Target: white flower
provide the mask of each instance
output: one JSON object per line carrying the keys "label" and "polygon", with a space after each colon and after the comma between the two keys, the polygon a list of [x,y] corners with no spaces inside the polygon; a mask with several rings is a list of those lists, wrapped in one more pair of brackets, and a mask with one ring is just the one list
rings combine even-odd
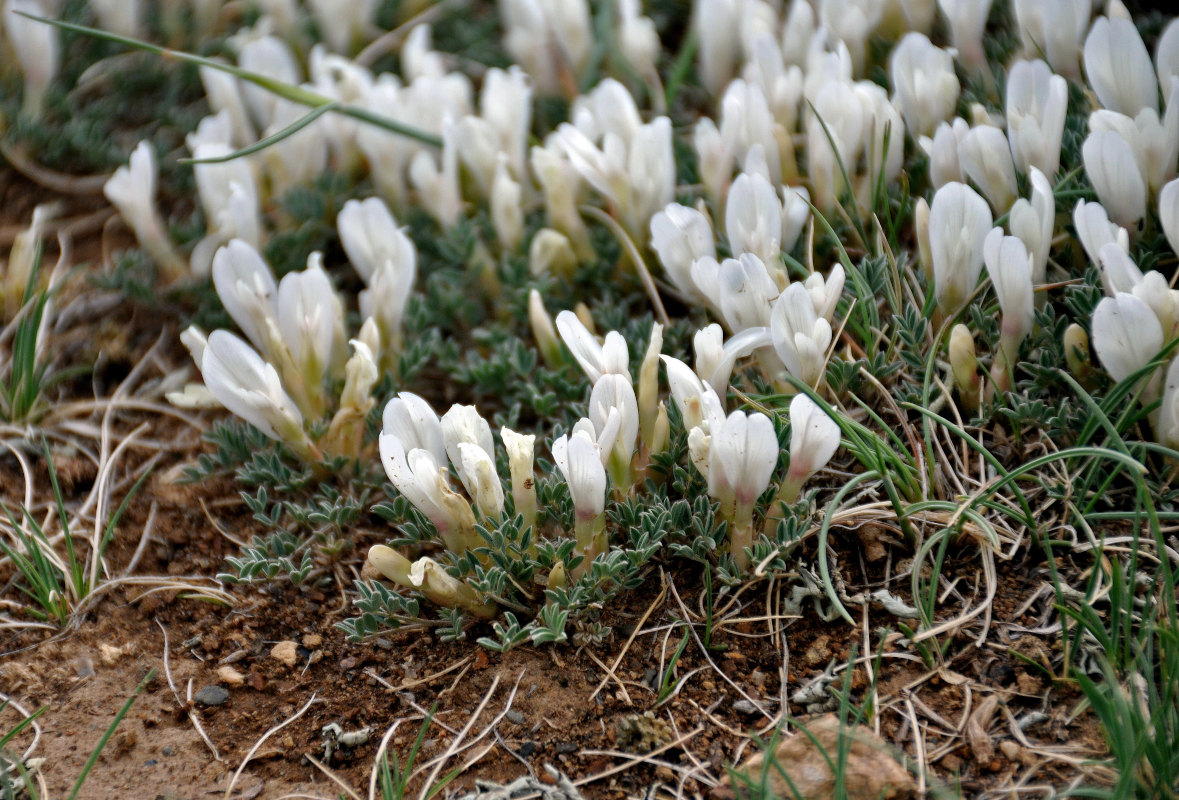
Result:
{"label": "white flower", "polygon": [[479,99],[480,116],[489,123],[497,133],[500,151],[506,156],[514,178],[520,182],[527,177],[527,147],[531,130],[533,89],[531,78],[518,66],[514,65],[506,71],[496,68],[490,69],[484,77]]}
{"label": "white flower", "polygon": [[603,343],[599,343],[573,312],[564,309],[556,316],[556,327],[562,339],[592,383],[596,384],[602,374],[613,373],[629,377],[629,352],[625,339],[616,331],[608,332]]}
{"label": "white flower", "polygon": [[470,497],[475,497],[474,483],[470,480],[473,476],[464,475],[463,456],[459,445],[464,443],[478,447],[494,463],[494,443],[489,424],[478,412],[475,406],[454,404],[440,419],[440,423],[445,449],[450,461],[458,469],[460,478]]}
{"label": "white flower", "polygon": [[762,175],[743,173],[733,182],[728,195],[725,210],[725,230],[734,258],[746,253],[754,254],[764,263],[774,263],[780,258],[783,221],[782,205],[771,182]]}
{"label": "white flower", "polygon": [[173,248],[156,204],[156,186],[158,173],[153,150],[148,141],[141,141],[131,155],[129,165],[119,167],[103,187],[104,194],[118,209],[120,214],[134,232],[143,249],[169,278],[176,279],[185,272],[183,262]]}
{"label": "white flower", "polygon": [[363,201],[348,200],[336,219],[341,243],[353,267],[366,283],[370,283],[377,271],[387,263],[391,263],[394,269],[405,277],[405,283],[412,284],[416,274],[416,250],[412,242],[397,223],[385,204],[378,198],[373,197]]}
{"label": "white flower", "polygon": [[679,410],[685,429],[689,431],[702,425],[707,431],[711,422],[724,417],[722,400],[714,389],[685,363],[671,356],[662,354],[661,358],[665,364],[671,396]]}
{"label": "white flower", "polygon": [[406,451],[404,442],[396,435],[384,431],[378,438],[381,459],[387,475],[399,492],[434,524],[448,549],[460,555],[468,549],[468,537],[475,526],[475,517],[469,503],[450,488],[444,459],[440,460],[434,452],[417,448]]}
{"label": "white flower", "polygon": [[1141,173],[1133,150],[1122,136],[1111,131],[1097,131],[1090,134],[1083,144],[1082,151],[1085,168],[1099,199],[1114,221],[1126,228],[1133,228],[1145,216],[1147,185]]}
{"label": "white flower", "polygon": [[953,116],[960,88],[951,53],[933,45],[923,33],[911,32],[901,38],[890,57],[890,73],[895,93],[894,102],[898,103],[906,125],[914,137],[931,135],[940,123]]}
{"label": "white flower", "polygon": [[1098,253],[1098,262],[1102,283],[1107,295],[1113,297],[1122,292],[1130,293],[1143,280],[1143,274],[1139,268],[1132,260],[1127,252],[1114,242],[1108,242],[1100,246]]}
{"label": "white flower", "polygon": [[[272,193],[276,195],[283,194],[294,186],[308,184],[325,171],[328,161],[328,144],[325,127],[321,119],[311,124],[266,148],[261,155],[266,165]],[[306,116],[307,110],[302,106],[291,101],[281,100],[275,107],[271,123],[263,131],[263,136],[273,136]]]}
{"label": "white flower", "polygon": [[778,457],[778,441],[770,418],[760,413],[747,414],[739,410],[728,415],[720,425],[710,431],[711,440],[708,475],[709,494],[723,503],[727,498],[741,506],[751,506],[767,488]]}
{"label": "white flower", "polygon": [[706,300],[691,278],[691,266],[697,259],[707,256],[715,258],[716,252],[712,228],[707,216],[695,209],[676,203],[671,203],[652,217],[650,224],[651,246],[658,256],[671,283],[690,301],[702,302]]}
{"label": "white flower", "polygon": [[377,5],[376,0],[309,0],[309,4],[321,34],[333,51],[343,54],[349,53],[354,43],[368,32],[373,23]]}
{"label": "white flower", "polygon": [[982,39],[992,0],[938,0],[938,4],[949,25],[953,44],[963,62],[971,68],[980,68],[986,65],[982,45]]}
{"label": "white flower", "polygon": [[[599,377],[594,383],[589,402],[589,419],[593,425],[615,487],[621,489],[629,489],[629,468],[636,448],[640,426],[639,413],[636,394],[629,376],[607,373]],[[617,414],[619,427],[617,435],[607,446],[603,439],[603,432],[608,428],[612,414]]]}
{"label": "white flower", "polygon": [[1022,240],[1015,236],[1005,236],[1001,228],[993,228],[984,241],[984,260],[1002,313],[1001,334],[1001,347],[1004,351],[1009,364],[1013,363],[1021,342],[1032,330],[1034,319],[1032,271],[1032,258]]}
{"label": "white flower", "polygon": [[431,453],[437,463],[443,464],[448,460],[440,421],[437,415],[423,398],[410,392],[401,392],[386,404],[382,417],[383,433],[395,437],[406,451],[422,449]]}
{"label": "white flower", "polygon": [[1157,43],[1155,60],[1159,84],[1163,91],[1164,95],[1168,94],[1174,78],[1179,77],[1179,20],[1173,18],[1164,29]]}
{"label": "white flower", "polygon": [[208,66],[200,66],[199,73],[208,103],[214,114],[219,116],[224,114],[232,132],[232,144],[242,148],[253,143],[257,138],[255,129],[245,105],[238,78],[223,70]]}
{"label": "white flower", "polygon": [[740,162],[745,162],[754,148],[759,146],[766,163],[767,178],[776,185],[782,181],[782,174],[776,132],[776,122],[770,108],[768,100],[760,85],[738,79],[731,82],[725,92],[721,102],[720,133],[725,153]]}
{"label": "white flower", "polygon": [[565,479],[573,502],[576,516],[579,521],[593,521],[604,512],[606,485],[607,481],[605,468],[599,455],[598,446],[587,433],[579,432],[572,435],[563,435],[553,442],[551,449],[555,464]]}
{"label": "white flower", "polygon": [[744,4],[739,0],[695,0],[692,14],[699,43],[699,67],[702,83],[713,97],[718,97],[735,73],[740,57],[740,35],[738,9]]}
{"label": "white flower", "polygon": [[511,477],[512,494],[516,513],[523,515],[525,528],[535,523],[537,504],[535,482],[535,463],[534,450],[536,437],[532,434],[522,435],[506,427],[501,427],[500,435],[509,459],[509,469]]}
{"label": "white flower", "polygon": [[575,87],[590,58],[593,39],[589,9],[585,0],[499,0],[499,7],[505,30],[504,43],[509,53],[535,81],[539,92],[545,95],[560,94],[566,86]]}
{"label": "white flower", "polygon": [[929,156],[929,164],[930,178],[935,190],[951,182],[964,183],[966,179],[961,166],[958,153],[962,141],[970,130],[969,124],[963,118],[955,118],[952,123],[942,122],[937,128],[932,138],[922,137],[919,143]]}
{"label": "white flower", "polygon": [[934,289],[938,305],[944,315],[956,312],[967,299],[977,283],[983,264],[983,243],[992,226],[992,216],[986,202],[975,192],[964,184],[953,182],[945,185],[935,193],[929,216],[930,255],[934,281]]}
{"label": "white flower", "polygon": [[751,328],[768,325],[772,303],[780,293],[779,287],[760,258],[752,253],[743,253],[739,259],[727,259],[720,264],[719,283],[719,304],[725,321],[729,329],[735,333]]}
{"label": "white flower", "polygon": [[320,263],[319,253],[313,253],[307,270],[285,274],[278,286],[277,305],[279,330],[295,364],[306,384],[316,394],[322,394],[324,378],[329,374],[338,374],[343,366],[343,357],[345,352],[343,307]]}
{"label": "white flower", "polygon": [[[238,54],[238,67],[288,85],[299,85],[302,80],[301,70],[290,47],[281,39],[272,35],[264,35],[244,43]],[[258,129],[268,128],[274,120],[276,108],[281,100],[279,96],[253,83],[244,83],[242,89],[245,102]]]}
{"label": "white flower", "polygon": [[276,344],[269,329],[278,320],[277,286],[270,268],[255,249],[242,240],[236,239],[219,249],[214,257],[212,269],[213,283],[223,306],[252,344],[269,358],[273,357]]}
{"label": "white flower", "polygon": [[789,253],[793,250],[807,223],[811,217],[811,212],[809,192],[805,187],[782,186],[782,226],[780,248],[782,252]]}
{"label": "white flower", "polygon": [[210,334],[201,360],[201,371],[209,392],[231,412],[257,428],[270,437],[288,444],[302,457],[310,455],[313,449],[303,429],[303,418],[297,406],[284,390],[278,374],[273,365],[263,360],[256,351],[235,335],[224,330],[217,330]]}
{"label": "white flower", "polygon": [[1149,54],[1134,24],[1127,19],[1097,17],[1084,43],[1083,58],[1086,76],[1099,101],[1105,108],[1134,117],[1143,109],[1158,110],[1158,86]]}
{"label": "white flower", "polygon": [[1046,282],[1046,269],[1055,222],[1055,200],[1052,188],[1045,175],[1033,166],[1029,175],[1032,188],[1030,201],[1023,198],[1016,200],[1009,213],[1008,225],[1012,235],[1017,236],[1023,241],[1032,257],[1032,282],[1038,285]]}
{"label": "white flower", "polygon": [[457,223],[462,213],[462,197],[459,183],[457,129],[454,123],[449,121],[443,125],[442,134],[443,146],[438,156],[423,149],[417,151],[410,162],[409,179],[417,194],[420,202],[442,227],[451,228]]}
{"label": "white flower", "polygon": [[1111,222],[1104,207],[1099,203],[1080,200],[1074,210],[1073,221],[1079,239],[1091,263],[1095,266],[1100,266],[1100,251],[1103,245],[1114,242],[1128,252],[1129,240],[1127,230]]}
{"label": "white flower", "polygon": [[1000,129],[989,125],[980,125],[970,130],[963,138],[960,144],[958,154],[963,171],[980,189],[996,214],[1006,214],[1017,196],[1017,186],[1014,165],[1008,141]]}
{"label": "white flower", "polygon": [[802,485],[814,474],[826,466],[838,448],[841,440],[841,432],[837,423],[806,394],[798,394],[791,400],[789,414],[791,427],[789,468],[784,483],[782,497],[786,502],[792,502],[797,498]]}
{"label": "white flower", "polygon": [[811,386],[816,385],[823,374],[827,350],[832,338],[831,325],[826,319],[817,315],[809,293],[801,283],[791,283],[773,304],[770,323],[770,330],[773,347],[788,372]]}
{"label": "white flower", "polygon": [[522,206],[522,187],[511,175],[506,154],[499,153],[491,189],[490,202],[490,212],[497,239],[503,252],[514,252],[519,246],[523,238],[524,230],[524,214]]}
{"label": "white flower", "polygon": [[813,191],[813,201],[818,208],[826,213],[833,209],[840,193],[845,189],[838,165],[841,161],[851,177],[871,121],[860,96],[848,81],[831,80],[821,84],[811,102],[814,109],[806,115],[806,143],[809,175]]}
{"label": "white flower", "polygon": [[36,0],[7,0],[4,6],[3,26],[10,45],[14,51],[24,77],[23,114],[34,118],[40,115],[44,94],[59,69],[59,36],[57,28],[22,16],[16,12],[41,17],[55,17],[48,5]]}
{"label": "white flower", "polygon": [[504,494],[502,484],[496,471],[493,457],[480,447],[468,442],[460,442],[457,446],[459,458],[455,465],[460,478],[469,495],[483,516],[494,519],[502,517],[504,509]]}
{"label": "white flower", "polygon": [[1156,316],[1145,302],[1130,294],[1120,293],[1115,296],[1103,298],[1096,307],[1092,320],[1092,341],[1094,349],[1106,370],[1115,381],[1121,381],[1148,364],[1163,346],[1163,332]]}
{"label": "white flower", "polygon": [[1155,431],[1157,440],[1162,444],[1173,449],[1179,448],[1179,357],[1173,358],[1166,372],[1162,401],[1159,412],[1159,418]]}
{"label": "white flower", "polygon": [[1172,248],[1173,252],[1179,253],[1179,178],[1166,184],[1161,190],[1158,200],[1158,211],[1163,230],[1168,242]]}
{"label": "white flower", "polygon": [[845,272],[842,264],[836,263],[825,280],[820,273],[813,273],[804,281],[804,285],[812,301],[816,314],[829,322],[833,320],[837,304],[842,294],[845,283]]}
{"label": "white flower", "polygon": [[1067,82],[1063,77],[1053,74],[1045,61],[1018,61],[1009,69],[1006,87],[1006,117],[1008,136],[1015,166],[1020,172],[1028,173],[1034,166],[1051,179],[1057,172],[1067,107]]}
{"label": "white flower", "polygon": [[620,52],[633,69],[645,80],[655,73],[655,61],[661,49],[661,43],[653,21],[649,18],[641,15],[641,6],[639,0],[622,0],[617,8],[618,44]]}
{"label": "white flower", "polygon": [[1092,0],[1013,0],[1018,30],[1023,41],[1023,54],[1025,58],[1044,57],[1054,70],[1068,79],[1080,80],[1079,58],[1082,44],[1092,11]]}

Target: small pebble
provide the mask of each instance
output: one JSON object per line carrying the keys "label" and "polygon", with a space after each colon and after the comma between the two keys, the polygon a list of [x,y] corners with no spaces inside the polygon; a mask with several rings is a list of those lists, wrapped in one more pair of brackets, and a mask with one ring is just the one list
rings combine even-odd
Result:
{"label": "small pebble", "polygon": [[349,656],[340,660],[339,665],[339,669],[343,671],[348,671],[356,668],[359,662],[358,658]]}
{"label": "small pebble", "polygon": [[124,654],[123,648],[113,646],[105,643],[99,643],[99,653],[102,664],[109,667],[114,665]]}
{"label": "small pebble", "polygon": [[194,702],[203,706],[220,706],[227,702],[229,698],[229,691],[223,687],[216,685],[211,685],[201,688],[194,696]]}
{"label": "small pebble", "polygon": [[321,646],[324,638],[318,634],[307,634],[302,637],[302,644],[307,648],[312,650]]}
{"label": "small pebble", "polygon": [[155,759],[149,759],[144,762],[144,766],[154,766],[159,762]]}
{"label": "small pebble", "polygon": [[79,678],[87,678],[96,675],[93,662],[90,658],[83,656],[75,660],[74,664],[76,672]]}
{"label": "small pebble", "polygon": [[524,757],[530,757],[536,748],[535,742],[530,741],[526,741],[519,747],[519,754]]}
{"label": "small pebble", "polygon": [[293,667],[297,663],[298,649],[298,645],[292,641],[282,641],[273,646],[270,652],[271,656],[289,667]]}
{"label": "small pebble", "polygon": [[750,701],[746,699],[739,699],[733,703],[733,709],[739,713],[747,715],[754,715],[759,713],[755,705]]}
{"label": "small pebble", "polygon": [[574,753],[578,750],[575,744],[567,742],[561,742],[556,745],[555,749],[558,754],[569,754]]}
{"label": "small pebble", "polygon": [[216,674],[219,681],[231,687],[238,687],[244,685],[245,681],[245,676],[240,672],[231,666],[226,665],[217,669]]}
{"label": "small pebble", "polygon": [[526,716],[522,713],[513,709],[506,712],[506,717],[511,721],[517,724],[524,724],[526,720]]}
{"label": "small pebble", "polygon": [[393,643],[388,639],[383,637],[379,637],[374,640],[373,644],[377,647],[384,650],[391,650],[393,647]]}
{"label": "small pebble", "polygon": [[175,751],[172,746],[165,746],[161,751],[164,756],[170,756],[174,755]]}

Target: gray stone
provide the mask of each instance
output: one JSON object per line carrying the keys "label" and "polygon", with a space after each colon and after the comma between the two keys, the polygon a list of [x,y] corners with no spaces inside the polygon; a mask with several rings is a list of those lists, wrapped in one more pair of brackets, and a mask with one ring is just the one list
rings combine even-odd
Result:
{"label": "gray stone", "polygon": [[210,685],[202,688],[194,695],[194,702],[199,705],[206,706],[219,706],[225,704],[229,698],[229,691],[223,687],[216,685]]}

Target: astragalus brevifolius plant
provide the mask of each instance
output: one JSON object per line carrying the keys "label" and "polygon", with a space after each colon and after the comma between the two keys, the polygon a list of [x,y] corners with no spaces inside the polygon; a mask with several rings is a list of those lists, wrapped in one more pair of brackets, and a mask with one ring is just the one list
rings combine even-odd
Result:
{"label": "astragalus brevifolius plant", "polygon": [[[204,380],[173,396],[177,404],[223,406],[250,427],[220,422],[193,479],[232,468],[253,511],[271,533],[234,561],[228,580],[343,578],[354,530],[385,519],[389,541],[369,547],[346,633],[358,639],[401,624],[424,624],[504,650],[526,642],[595,641],[609,634],[610,603],[654,571],[694,563],[728,596],[755,580],[785,580],[832,619],[882,613],[930,667],[943,663],[957,636],[986,643],[1001,569],[1043,564],[1045,624],[1058,625],[1064,654],[1046,667],[1055,677],[1077,680],[1112,731],[1121,715],[1165,708],[1143,740],[1179,732],[1179,680],[1173,538],[1179,451],[1179,294],[1174,289],[1179,229],[1179,24],[1087,0],[888,2],[705,0],[693,4],[618,2],[502,0],[484,64],[444,50],[421,19],[389,38],[373,36],[379,4],[265,3],[198,65],[210,112],[187,137],[204,233],[176,242],[155,208],[153,150],[141,144],[106,189],[164,281],[212,284],[229,319],[209,334],[194,326],[182,334]],[[1176,755],[1112,740],[1137,789],[1175,784]],[[27,113],[38,111],[46,67],[23,56]],[[872,529],[906,565],[875,584],[860,565],[885,557]],[[942,574],[950,557],[974,565],[974,593],[960,591]],[[1127,702],[1116,681],[1146,688]]]}

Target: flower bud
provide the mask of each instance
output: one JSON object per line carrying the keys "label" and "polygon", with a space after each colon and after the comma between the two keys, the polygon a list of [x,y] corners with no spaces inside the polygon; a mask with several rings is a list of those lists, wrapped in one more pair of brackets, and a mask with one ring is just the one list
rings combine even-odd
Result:
{"label": "flower bud", "polygon": [[1088,380],[1093,371],[1089,345],[1089,338],[1084,328],[1080,324],[1073,322],[1067,327],[1063,336],[1063,347],[1067,366],[1069,370],[1078,381],[1084,382]]}
{"label": "flower bud", "polygon": [[506,427],[501,428],[500,435],[508,455],[513,499],[516,513],[523,516],[525,528],[534,526],[537,508],[535,481],[535,461],[534,457],[535,435],[531,434],[526,435],[518,433]]}
{"label": "flower bud", "polygon": [[423,557],[412,563],[409,573],[410,583],[431,601],[437,605],[450,608],[460,609],[479,619],[490,619],[496,616],[498,609],[495,603],[482,600],[477,592],[467,584],[453,577],[440,565],[431,558]]}
{"label": "flower bud", "polygon": [[552,319],[545,308],[540,294],[535,288],[529,291],[529,306],[528,311],[529,321],[533,336],[543,360],[549,368],[554,368],[561,363],[562,359],[560,342],[557,336]]}
{"label": "flower bud", "polygon": [[977,362],[973,338],[969,329],[965,324],[957,323],[951,330],[949,342],[949,359],[955,384],[965,407],[972,412],[978,410],[980,381],[977,369]]}
{"label": "flower bud", "polygon": [[638,399],[641,439],[650,452],[653,448],[655,426],[658,410],[658,370],[663,343],[663,325],[653,322],[648,348],[640,365],[638,381]]}
{"label": "flower bud", "polygon": [[529,248],[529,266],[531,274],[537,277],[549,274],[564,278],[570,278],[578,265],[578,261],[568,238],[558,231],[550,228],[542,228],[534,235]]}

